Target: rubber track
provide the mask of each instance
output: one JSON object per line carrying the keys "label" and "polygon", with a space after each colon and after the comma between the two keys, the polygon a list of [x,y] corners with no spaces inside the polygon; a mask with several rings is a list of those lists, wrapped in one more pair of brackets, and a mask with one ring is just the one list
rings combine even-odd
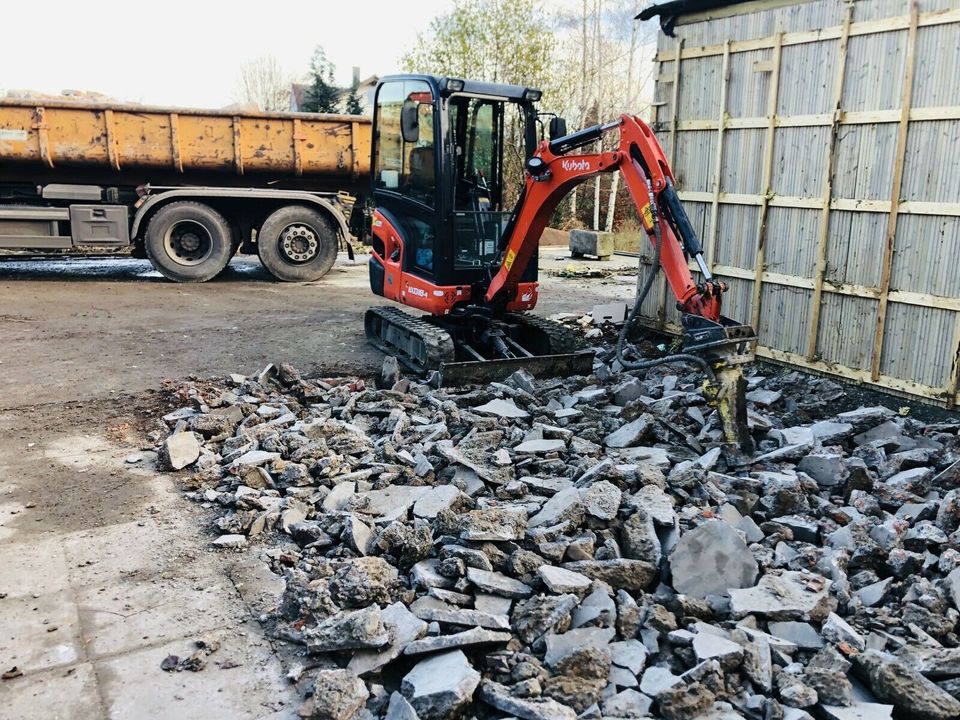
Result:
{"label": "rubber track", "polygon": [[572,353],[582,349],[582,343],[579,336],[569,328],[557,322],[535,315],[527,313],[507,313],[506,320],[519,323],[543,332],[549,338],[550,354]]}
{"label": "rubber track", "polygon": [[434,325],[391,306],[381,306],[367,309],[367,316],[375,315],[381,319],[381,328],[390,325],[400,328],[409,334],[419,338],[427,349],[427,361],[423,363],[408,356],[400,349],[387,344],[381,336],[372,336],[367,323],[364,324],[368,340],[384,353],[395,356],[404,366],[416,373],[422,373],[432,369],[438,369],[443,362],[452,362],[455,358],[455,349],[453,339],[448,332]]}

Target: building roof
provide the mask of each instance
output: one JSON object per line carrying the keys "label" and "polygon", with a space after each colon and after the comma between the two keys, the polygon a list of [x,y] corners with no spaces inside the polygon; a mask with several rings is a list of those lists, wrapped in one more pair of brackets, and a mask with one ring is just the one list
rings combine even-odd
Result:
{"label": "building roof", "polygon": [[[755,0],[671,0],[653,5],[646,8],[637,15],[635,19],[646,20],[659,15],[661,27],[666,35],[673,36],[673,31],[678,19],[686,15],[697,14],[746,3],[755,4]],[[782,4],[789,4],[794,0],[788,0]]]}

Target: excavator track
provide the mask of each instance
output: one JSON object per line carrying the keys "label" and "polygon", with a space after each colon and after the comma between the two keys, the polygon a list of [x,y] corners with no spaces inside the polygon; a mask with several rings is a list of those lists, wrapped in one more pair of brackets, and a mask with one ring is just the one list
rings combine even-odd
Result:
{"label": "excavator track", "polygon": [[438,369],[446,362],[454,362],[456,355],[453,337],[444,329],[424,320],[414,317],[397,308],[389,306],[372,307],[366,311],[364,321],[366,336],[369,342],[383,352],[396,357],[399,362],[414,373],[421,374]]}
{"label": "excavator track", "polygon": [[[488,359],[475,359],[464,347],[469,341],[463,339],[465,329],[471,325],[470,319],[426,316],[418,319],[397,308],[384,306],[368,309],[365,318],[365,330],[369,342],[383,352],[395,356],[402,365],[416,374],[423,375],[433,370],[440,371],[434,380],[444,385],[487,382],[504,378],[520,367],[536,375],[546,376],[588,374],[592,369],[593,351],[579,351],[580,343],[575,333],[558,323],[527,313],[509,313],[493,325],[524,329],[520,335],[530,340],[530,355],[519,357],[492,357]],[[458,350],[457,337],[463,343]]]}

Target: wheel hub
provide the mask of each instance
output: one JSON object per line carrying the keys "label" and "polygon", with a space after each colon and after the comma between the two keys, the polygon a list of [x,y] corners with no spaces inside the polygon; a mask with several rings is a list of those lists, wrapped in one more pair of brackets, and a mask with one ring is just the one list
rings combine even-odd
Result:
{"label": "wheel hub", "polygon": [[213,252],[213,241],[210,233],[203,225],[191,220],[184,220],[174,224],[166,230],[163,241],[165,251],[171,259],[181,265],[188,266],[200,265],[210,257]]}
{"label": "wheel hub", "polygon": [[319,247],[319,243],[317,235],[313,228],[303,224],[288,225],[279,235],[279,247],[282,253],[291,263],[307,263],[316,257]]}

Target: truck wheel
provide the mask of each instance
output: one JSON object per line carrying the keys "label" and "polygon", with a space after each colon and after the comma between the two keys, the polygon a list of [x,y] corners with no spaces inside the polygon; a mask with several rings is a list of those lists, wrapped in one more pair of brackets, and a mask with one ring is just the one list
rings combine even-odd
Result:
{"label": "truck wheel", "polygon": [[168,279],[178,282],[204,282],[218,275],[229,262],[233,247],[230,226],[221,214],[207,205],[189,201],[179,201],[162,207],[150,220],[145,235],[145,246],[148,257],[156,269]]}
{"label": "truck wheel", "polygon": [[258,253],[262,263],[274,276],[283,281],[298,282],[315,280],[326,274],[334,264],[338,249],[337,236],[329,221],[316,211],[302,206],[286,206],[275,211],[265,221],[257,234]]}

